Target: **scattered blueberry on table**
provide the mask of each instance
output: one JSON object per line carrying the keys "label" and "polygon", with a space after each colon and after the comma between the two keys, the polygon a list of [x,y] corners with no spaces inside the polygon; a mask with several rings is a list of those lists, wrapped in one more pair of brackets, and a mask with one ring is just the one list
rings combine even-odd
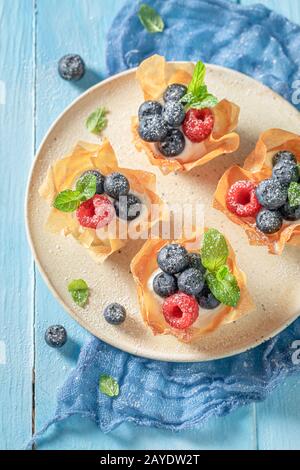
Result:
{"label": "scattered blueberry on table", "polygon": [[59,61],[58,66],[58,71],[61,77],[66,80],[71,81],[77,81],[81,79],[85,73],[85,65],[83,59],[77,54],[67,54],[62,57]]}
{"label": "scattered blueberry on table", "polygon": [[53,325],[49,327],[48,327],[45,333],[45,340],[47,344],[51,347],[56,348],[60,348],[66,343],[67,339],[67,334],[66,330],[63,326],[59,325]]}

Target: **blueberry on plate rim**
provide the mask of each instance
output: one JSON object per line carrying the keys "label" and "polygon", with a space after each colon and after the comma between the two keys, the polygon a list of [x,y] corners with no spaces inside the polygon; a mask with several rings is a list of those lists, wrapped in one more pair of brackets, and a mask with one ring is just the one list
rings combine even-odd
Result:
{"label": "blueberry on plate rim", "polygon": [[127,195],[130,189],[130,185],[128,180],[123,174],[116,172],[110,174],[105,178],[104,185],[104,189],[105,193],[115,199],[120,198],[118,197],[123,196]]}
{"label": "blueberry on plate rim", "polygon": [[109,324],[114,325],[118,325],[124,322],[126,317],[126,309],[121,304],[117,303],[112,303],[108,305],[104,308],[103,314],[105,319]]}
{"label": "blueberry on plate rim", "polygon": [[164,272],[157,273],[153,280],[153,289],[155,293],[161,297],[167,297],[173,294],[178,291],[177,279],[175,276]]}
{"label": "blueberry on plate rim", "polygon": [[61,77],[66,80],[71,81],[76,81],[80,80],[83,76],[85,72],[85,65],[83,59],[77,54],[67,54],[60,59],[58,63],[58,71]]}
{"label": "blueberry on plate rim", "polygon": [[157,256],[157,261],[160,268],[165,272],[171,274],[175,274],[179,273],[183,271],[188,267],[189,261],[189,255],[186,249],[182,245],[175,243],[171,243],[161,248]]}
{"label": "blueberry on plate rim", "polygon": [[60,348],[66,343],[67,339],[67,333],[65,328],[61,325],[51,325],[53,326],[48,327],[45,333],[45,340],[47,344],[51,347],[56,348]]}

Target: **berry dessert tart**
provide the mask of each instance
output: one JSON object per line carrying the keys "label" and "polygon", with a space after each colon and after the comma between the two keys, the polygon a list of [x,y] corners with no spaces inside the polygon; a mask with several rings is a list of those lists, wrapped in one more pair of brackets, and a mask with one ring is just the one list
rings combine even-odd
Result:
{"label": "berry dessert tart", "polygon": [[205,75],[205,65],[200,61],[196,64],[167,63],[163,56],[155,55],[141,62],[136,72],[136,76],[143,92],[145,101],[139,106],[138,117],[132,118],[132,130],[135,145],[138,151],[145,151],[151,164],[159,167],[164,175],[175,171],[188,171],[197,166],[201,166],[220,155],[233,152],[239,147],[239,135],[233,132],[237,128],[239,113],[239,107],[225,99],[219,102],[216,97],[209,93],[204,81]]}
{"label": "berry dessert tart", "polygon": [[[155,192],[156,184],[156,178],[154,174],[142,171],[120,168],[113,149],[106,138],[101,145],[84,142],[77,143],[72,153],[57,161],[49,168],[46,177],[39,190],[39,194],[48,202],[51,208],[46,224],[46,230],[55,233],[61,233],[66,236],[70,235],[86,248],[91,256],[98,262],[102,262],[110,255],[124,246],[129,239],[128,232],[132,229],[136,229],[136,233],[143,233],[160,220],[163,212],[163,205],[161,200]],[[159,209],[155,215],[150,207],[154,204]]]}
{"label": "berry dessert tart", "polygon": [[237,267],[234,253],[224,236],[215,229],[206,229],[201,241],[195,234],[190,239],[173,240],[154,239],[148,240],[131,262],[131,271],[137,285],[140,307],[143,318],[155,334],[168,334],[176,336],[181,341],[190,342],[198,338],[202,335],[213,331],[222,324],[233,322],[252,310],[254,306],[246,288],[246,278],[243,272]]}
{"label": "berry dessert tart", "polygon": [[272,254],[282,254],[285,244],[300,245],[300,175],[299,171],[300,153],[300,136],[280,129],[270,129],[261,134],[255,148],[245,161],[244,167],[234,166],[228,169],[220,180],[214,198],[213,206],[224,213],[234,222],[242,226],[246,232],[250,245],[265,245]]}

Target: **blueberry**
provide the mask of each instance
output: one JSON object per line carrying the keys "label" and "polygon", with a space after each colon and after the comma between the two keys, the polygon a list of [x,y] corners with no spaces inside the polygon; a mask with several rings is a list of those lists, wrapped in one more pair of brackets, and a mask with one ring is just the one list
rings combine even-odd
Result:
{"label": "blueberry", "polygon": [[179,84],[174,83],[174,84],[169,85],[166,89],[163,95],[164,102],[165,101],[179,101],[187,92],[187,88],[185,85]]}
{"label": "blueberry", "polygon": [[59,348],[61,347],[66,343],[67,339],[67,333],[64,327],[60,325],[54,325],[49,327],[48,327],[45,333],[45,340],[48,345],[55,348]]}
{"label": "blueberry", "polygon": [[174,157],[182,153],[185,147],[185,139],[183,133],[178,129],[170,129],[165,139],[157,144],[157,147],[161,154],[167,157]]}
{"label": "blueberry", "polygon": [[179,102],[173,101],[169,101],[165,103],[165,104],[162,111],[162,116],[169,126],[174,127],[179,127],[182,123],[183,122],[185,117],[185,113],[183,105]]}
{"label": "blueberry", "polygon": [[160,268],[165,272],[171,274],[175,274],[181,272],[188,267],[189,261],[189,256],[187,250],[182,246],[176,243],[172,243],[165,246],[160,250],[157,256],[157,261]]}
{"label": "blueberry", "polygon": [[203,289],[200,294],[196,296],[196,298],[201,308],[211,310],[217,308],[220,304],[220,303],[215,297],[212,293],[207,285],[206,283]]}
{"label": "blueberry", "polygon": [[285,220],[294,221],[299,220],[300,218],[300,206],[292,207],[290,205],[287,201],[280,209],[280,212],[282,216]]}
{"label": "blueberry", "polygon": [[287,161],[295,163],[297,163],[297,160],[294,154],[288,151],[280,151],[274,155],[272,161],[274,166],[281,161]]}
{"label": "blueberry", "polygon": [[285,204],[287,197],[287,186],[280,183],[280,181],[273,179],[267,179],[258,184],[256,191],[256,195],[260,204],[264,207],[268,209],[273,210],[278,208]]}
{"label": "blueberry", "polygon": [[128,194],[130,187],[128,179],[123,175],[120,173],[115,172],[110,174],[105,178],[104,185],[104,190],[106,194],[116,199],[120,197],[120,196],[124,196]]}
{"label": "blueberry", "polygon": [[161,297],[167,297],[173,294],[178,290],[177,283],[177,278],[173,275],[162,272],[156,275],[153,280],[153,289],[155,293]]}
{"label": "blueberry", "polygon": [[110,324],[114,325],[118,325],[124,322],[126,317],[126,311],[124,307],[118,303],[112,303],[105,307],[103,314],[106,321]]}
{"label": "blueberry", "polygon": [[288,184],[292,182],[297,182],[299,179],[299,172],[297,164],[296,164],[292,161],[282,159],[273,167],[273,171],[272,174],[273,178],[279,181],[283,184]]}
{"label": "blueberry", "polygon": [[200,253],[189,253],[189,267],[199,269],[204,275],[206,271],[206,270],[202,263],[201,258],[202,257],[198,254]]}
{"label": "blueberry", "polygon": [[205,279],[203,273],[199,270],[195,268],[188,268],[179,275],[178,280],[178,289],[183,292],[189,295],[196,295],[201,292],[203,288],[205,283]]}
{"label": "blueberry", "polygon": [[127,220],[133,220],[139,216],[141,212],[142,208],[142,202],[138,197],[133,194],[129,194],[125,196],[121,196],[121,198],[114,201],[114,206],[117,216],[122,219]]}
{"label": "blueberry", "polygon": [[80,80],[83,76],[85,72],[85,65],[83,59],[79,55],[75,54],[69,54],[64,56],[59,60],[58,67],[58,71],[61,77],[66,80],[70,80],[75,81]]}
{"label": "blueberry", "polygon": [[162,112],[162,106],[159,102],[148,100],[150,101],[146,101],[140,105],[138,112],[139,121],[146,117],[149,116],[158,115],[160,116]]}
{"label": "blueberry", "polygon": [[166,123],[162,118],[163,117],[156,115],[143,118],[140,122],[138,131],[140,136],[144,141],[151,142],[157,142],[161,141],[165,139],[168,133],[168,127]]}
{"label": "blueberry", "polygon": [[103,194],[104,192],[104,185],[105,177],[99,171],[95,170],[88,170],[83,173],[78,180],[79,182],[84,176],[89,175],[94,175],[96,178],[96,194]]}
{"label": "blueberry", "polygon": [[283,222],[281,213],[277,210],[272,211],[272,210],[265,209],[261,209],[257,215],[256,218],[256,224],[258,229],[262,232],[266,234],[272,234],[279,231],[281,227]]}

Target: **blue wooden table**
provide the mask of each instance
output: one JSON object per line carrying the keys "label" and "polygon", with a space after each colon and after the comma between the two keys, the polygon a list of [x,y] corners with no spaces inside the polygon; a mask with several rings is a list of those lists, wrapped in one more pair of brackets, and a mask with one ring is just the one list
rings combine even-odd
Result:
{"label": "blue wooden table", "polygon": [[[105,70],[105,37],[111,22],[125,0],[28,0],[0,0],[0,140],[1,156],[0,255],[1,277],[0,302],[0,449],[22,449],[30,439],[34,430],[39,430],[52,415],[55,408],[56,389],[64,380],[70,369],[75,365],[80,347],[89,335],[69,317],[51,295],[36,269],[25,236],[23,207],[26,181],[36,149],[51,123],[68,104],[88,87],[100,80]],[[123,425],[109,435],[104,435],[92,423],[76,418],[58,426],[38,445],[38,449],[168,449],[300,449],[300,408],[299,379],[293,378],[276,390],[265,402],[243,408],[223,419],[213,419],[202,428],[187,432],[173,433],[156,429],[138,428],[133,425]],[[59,78],[56,69],[58,58],[69,52],[80,53],[91,72],[78,84],[71,84]],[[52,323],[65,324],[71,339],[63,351],[52,350],[45,345],[43,337],[45,329]],[[300,2],[296,0],[275,1],[266,0],[262,3],[300,23]],[[241,0],[243,4],[255,3],[250,0]]]}

